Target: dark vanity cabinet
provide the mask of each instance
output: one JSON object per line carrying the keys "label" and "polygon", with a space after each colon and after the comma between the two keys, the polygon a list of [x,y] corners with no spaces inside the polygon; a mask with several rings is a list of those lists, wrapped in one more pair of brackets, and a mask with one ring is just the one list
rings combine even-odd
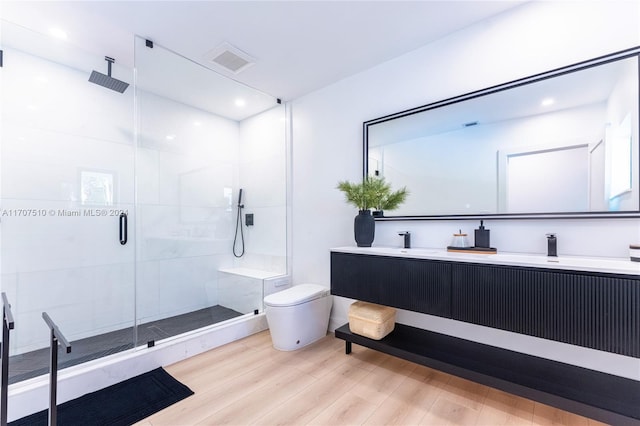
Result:
{"label": "dark vanity cabinet", "polygon": [[561,342],[633,357],[640,357],[640,276],[633,276],[525,267],[494,265],[372,255],[331,252],[331,293],[336,295],[438,316]]}
{"label": "dark vanity cabinet", "polygon": [[[431,259],[374,255],[334,251],[331,255],[331,290],[332,294],[537,337],[633,357],[640,358],[640,276],[631,274],[617,274]],[[394,331],[379,341],[352,333],[348,324],[335,329],[335,337],[345,341],[345,352],[351,353],[353,343],[392,355],[492,387],[611,424],[640,425],[640,377],[635,380],[540,357],[397,323]]]}
{"label": "dark vanity cabinet", "polygon": [[398,308],[445,317],[451,317],[451,264],[443,262],[395,257],[371,256],[343,253],[331,253],[331,290],[332,294]]}
{"label": "dark vanity cabinet", "polygon": [[452,318],[458,320],[556,341],[634,357],[640,357],[640,277],[622,276],[571,271],[560,271],[531,268],[495,266],[458,263],[452,267]]}

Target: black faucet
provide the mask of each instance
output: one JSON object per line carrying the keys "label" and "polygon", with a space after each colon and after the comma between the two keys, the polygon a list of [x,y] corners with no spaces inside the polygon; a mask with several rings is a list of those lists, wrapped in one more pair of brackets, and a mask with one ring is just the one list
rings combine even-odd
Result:
{"label": "black faucet", "polygon": [[411,248],[411,235],[409,231],[405,231],[398,234],[400,236],[404,236],[404,248],[406,249]]}
{"label": "black faucet", "polygon": [[552,257],[557,257],[557,241],[556,234],[552,233],[547,233],[549,234],[546,234],[548,246],[548,252],[547,256]]}

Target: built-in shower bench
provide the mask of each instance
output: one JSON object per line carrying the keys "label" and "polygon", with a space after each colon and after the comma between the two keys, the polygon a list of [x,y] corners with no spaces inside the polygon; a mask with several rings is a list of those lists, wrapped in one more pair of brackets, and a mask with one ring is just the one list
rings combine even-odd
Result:
{"label": "built-in shower bench", "polygon": [[256,315],[263,310],[263,298],[268,295],[284,289],[291,285],[291,281],[290,276],[278,271],[271,271],[242,267],[234,267],[232,268],[222,268],[218,269],[219,274],[218,291],[219,300],[224,305],[239,312],[247,313],[252,312]]}
{"label": "built-in shower bench", "polygon": [[277,272],[261,270],[257,269],[240,267],[236,267],[234,268],[222,268],[218,269],[219,272],[251,278],[262,280],[267,279],[276,278],[285,274]]}

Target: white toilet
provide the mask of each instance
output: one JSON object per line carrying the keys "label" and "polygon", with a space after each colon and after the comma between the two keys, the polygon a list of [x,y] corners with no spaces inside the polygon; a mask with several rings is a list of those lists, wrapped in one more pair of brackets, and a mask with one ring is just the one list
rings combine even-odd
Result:
{"label": "white toilet", "polygon": [[325,336],[327,332],[329,319],[332,303],[332,298],[328,288],[315,284],[301,284],[279,292],[268,295],[264,299],[266,315],[274,347],[279,350],[290,351],[298,349],[314,342]]}

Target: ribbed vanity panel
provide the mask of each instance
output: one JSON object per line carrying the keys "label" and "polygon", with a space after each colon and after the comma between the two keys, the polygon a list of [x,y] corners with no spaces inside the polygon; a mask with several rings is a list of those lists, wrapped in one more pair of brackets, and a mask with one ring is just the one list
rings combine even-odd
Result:
{"label": "ribbed vanity panel", "polygon": [[630,278],[585,273],[542,270],[523,268],[465,264],[455,264],[452,273],[452,318],[462,321],[629,356],[640,357],[640,279]]}
{"label": "ribbed vanity panel", "polygon": [[413,311],[446,317],[450,317],[451,299],[450,281],[451,277],[451,265],[445,262],[380,256],[371,256],[343,253],[331,253],[331,290],[332,294]]}
{"label": "ribbed vanity panel", "polygon": [[[385,261],[381,258],[376,256],[374,261],[363,256],[339,253],[331,253],[331,294],[356,299],[373,303],[384,304],[382,298],[382,287],[393,282],[385,282],[378,274],[384,271]],[[369,279],[370,276],[375,276],[373,280]]]}

